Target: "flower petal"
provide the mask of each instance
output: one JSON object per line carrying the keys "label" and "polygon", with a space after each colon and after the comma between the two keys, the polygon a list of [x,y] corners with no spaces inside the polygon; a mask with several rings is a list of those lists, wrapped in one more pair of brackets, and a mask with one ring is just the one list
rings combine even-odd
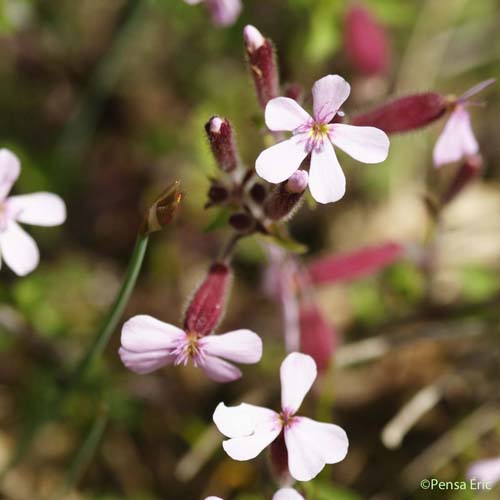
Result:
{"label": "flower petal", "polygon": [[304,500],[304,497],[298,493],[295,489],[289,488],[283,488],[276,492],[272,500]]}
{"label": "flower petal", "polygon": [[474,478],[475,479],[487,483],[490,488],[500,481],[500,457],[496,458],[486,459],[474,462],[467,470],[467,477],[470,479]]}
{"label": "flower petal", "polygon": [[204,500],[224,500],[219,497],[211,496],[209,496],[211,497],[208,497]]}
{"label": "flower petal", "polygon": [[272,131],[292,131],[305,124],[312,123],[312,117],[293,99],[286,97],[278,97],[269,101],[265,110],[265,121],[268,128]]}
{"label": "flower petal", "polygon": [[330,141],[325,140],[322,151],[312,153],[309,175],[309,188],[312,195],[315,200],[320,203],[328,203],[337,201],[344,196],[346,188],[346,182],[345,177]]}
{"label": "flower petal", "polygon": [[202,360],[199,361],[199,365],[208,377],[213,380],[220,383],[227,383],[241,378],[242,372],[234,365],[224,360],[214,356],[205,355]]}
{"label": "flower petal", "polygon": [[234,24],[238,17],[242,9],[241,0],[207,0],[206,2],[210,10],[213,23],[217,26],[228,26]]}
{"label": "flower petal", "polygon": [[20,162],[17,156],[9,150],[5,149],[0,149],[0,201],[3,201],[20,174]]}
{"label": "flower petal", "polygon": [[328,75],[315,82],[312,89],[314,104],[314,115],[316,120],[325,123],[330,122],[350,94],[350,86],[348,82],[338,75]]}
{"label": "flower petal", "polygon": [[14,218],[19,222],[41,226],[53,226],[62,224],[66,218],[66,207],[63,200],[57,195],[50,193],[43,192],[33,193],[33,194],[13,196],[8,198],[8,205],[13,214]]}
{"label": "flower petal", "polygon": [[262,341],[257,334],[249,330],[243,329],[220,335],[212,335],[204,337],[199,340],[199,345],[205,354],[221,357],[231,361],[247,364],[257,363],[262,358]]}
{"label": "flower petal", "polygon": [[9,220],[6,227],[0,234],[0,247],[3,258],[7,266],[19,276],[24,276],[34,270],[37,266],[39,262],[39,250],[33,238],[27,233],[15,222],[11,220]]}
{"label": "flower petal", "polygon": [[298,410],[304,398],[310,389],[316,378],[317,374],[317,369],[316,364],[311,356],[296,352],[288,355],[283,362],[280,368],[282,409],[290,411],[294,413]]}
{"label": "flower petal", "polygon": [[161,351],[173,349],[179,346],[186,338],[184,331],[172,325],[165,323],[147,315],[139,315],[133,317],[123,324],[121,335],[121,346],[127,350],[141,353],[152,351]]}
{"label": "flower petal", "polygon": [[477,153],[479,149],[478,144],[472,131],[469,114],[463,106],[457,106],[454,112],[452,112],[445,126],[436,143],[433,154],[434,165],[438,167],[444,164],[454,162],[459,160],[465,156]]}
{"label": "flower petal", "polygon": [[390,142],[388,136],[380,129],[373,127],[365,127],[342,124],[334,124],[330,126],[330,137],[334,145],[338,147],[357,160],[366,163],[379,163],[384,161],[388,155]]}
{"label": "flower petal", "polygon": [[340,462],[345,458],[348,450],[348,439],[344,430],[337,425],[318,422],[305,417],[296,417],[295,423],[285,429],[285,441],[287,448],[290,474],[298,481],[310,481],[322,470],[325,465]]}
{"label": "flower petal", "polygon": [[307,138],[302,134],[298,134],[289,139],[272,146],[261,152],[256,160],[255,167],[258,175],[262,178],[271,183],[279,183],[286,180],[298,169],[308,153],[305,146]]}
{"label": "flower petal", "polygon": [[175,358],[170,355],[170,351],[168,349],[160,350],[139,352],[131,351],[122,347],[119,350],[119,355],[124,365],[129,369],[139,374],[147,374],[173,362]]}
{"label": "flower petal", "polygon": [[252,435],[259,426],[267,422],[273,421],[278,418],[278,414],[270,409],[245,403],[235,406],[229,407],[221,402],[217,407],[213,415],[213,420],[220,432],[230,438],[243,437]]}

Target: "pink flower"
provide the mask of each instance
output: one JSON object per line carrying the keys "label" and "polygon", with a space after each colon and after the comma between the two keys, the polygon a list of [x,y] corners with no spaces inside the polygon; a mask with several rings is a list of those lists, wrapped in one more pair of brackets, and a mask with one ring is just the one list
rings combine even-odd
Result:
{"label": "pink flower", "polygon": [[383,131],[373,127],[363,127],[331,122],[350,93],[350,86],[340,75],[328,75],[315,83],[312,89],[314,104],[314,119],[296,101],[286,97],[278,97],[268,102],[265,112],[266,124],[271,131],[289,131],[293,133],[292,137],[263,151],[256,160],[256,170],[259,176],[272,183],[280,183],[290,178],[307,156],[311,154],[311,162],[309,174],[309,186],[312,196],[320,203],[335,202],[345,195],[345,177],[335,154],[333,144],[359,161],[367,163],[379,163],[387,158],[389,147],[389,139]]}
{"label": "pink flower", "polygon": [[[291,488],[283,488],[276,492],[274,496],[273,495],[273,500],[304,500],[304,497],[295,490]],[[204,500],[224,500],[219,497],[211,496]]]}
{"label": "pink flower", "polygon": [[150,316],[140,315],[132,318],[123,325],[119,353],[122,361],[128,369],[140,374],[146,374],[170,364],[179,365],[186,365],[191,360],[196,367],[201,368],[209,378],[217,382],[229,382],[240,378],[242,374],[240,370],[228,361],[246,364],[258,363],[262,356],[262,342],[259,336],[251,331],[242,329],[219,335],[201,336],[194,332],[186,332],[175,326],[160,321]]}
{"label": "pink flower", "polygon": [[17,156],[7,149],[0,149],[0,253],[7,266],[20,276],[24,276],[34,270],[39,262],[39,250],[34,240],[17,223],[23,223],[41,226],[54,226],[62,224],[66,218],[66,206],[60,197],[54,194],[45,192],[39,192],[27,195],[18,195],[7,197],[10,190],[20,173],[20,162]]}
{"label": "pink flower", "polygon": [[470,120],[470,116],[464,104],[457,104],[454,110],[451,114],[442,132],[439,137],[434,149],[433,156],[435,166],[439,167],[444,164],[458,161],[468,156],[475,155],[479,150],[478,144],[472,130]]}
{"label": "pink flower", "polygon": [[228,26],[234,24],[239,16],[242,9],[241,0],[185,0],[186,3],[193,5],[203,2],[205,3],[210,11],[213,23],[217,26]]}
{"label": "pink flower", "polygon": [[467,472],[467,476],[470,480],[473,478],[485,483],[488,488],[492,488],[496,483],[500,481],[500,457],[488,459],[477,461],[471,464]]}
{"label": "pink flower", "polygon": [[288,457],[288,466],[291,476],[299,481],[310,481],[324,468],[325,464],[332,464],[342,461],[347,454],[348,440],[346,433],[341,427],[331,424],[317,422],[308,418],[295,415],[316,378],[317,374],[316,364],[310,356],[299,353],[291,353],[283,361],[280,372],[282,389],[281,398],[283,410],[279,413],[269,409],[244,403],[236,407],[226,407],[224,403],[220,403],[214,412],[213,419],[220,432],[230,439],[223,442],[223,448],[232,459],[241,461],[253,459],[257,456],[283,433]]}

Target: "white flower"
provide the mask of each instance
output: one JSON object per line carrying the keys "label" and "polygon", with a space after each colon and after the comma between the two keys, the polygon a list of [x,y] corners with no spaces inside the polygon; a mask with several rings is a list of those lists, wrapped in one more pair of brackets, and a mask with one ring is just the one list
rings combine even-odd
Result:
{"label": "white flower", "polygon": [[477,461],[471,464],[467,471],[467,476],[470,480],[473,478],[486,484],[490,488],[500,481],[500,457],[499,457]]}
{"label": "white flower", "polygon": [[128,369],[140,374],[146,374],[170,364],[185,365],[190,361],[197,367],[201,368],[210,379],[219,382],[228,382],[240,378],[242,374],[240,370],[229,361],[245,364],[257,363],[262,358],[262,342],[259,336],[250,330],[237,330],[225,334],[200,336],[194,332],[187,332],[173,325],[168,324],[146,315],[140,315],[132,318],[123,325],[119,353],[122,361]]}
{"label": "white flower", "polygon": [[23,276],[34,270],[39,262],[39,250],[33,238],[24,231],[18,223],[22,223],[43,226],[54,226],[62,224],[66,218],[66,206],[60,197],[54,194],[45,192],[39,192],[27,195],[21,195],[7,196],[20,173],[20,162],[17,156],[7,149],[0,149],[0,255],[7,265],[19,276]]}
{"label": "white flower", "polygon": [[280,372],[282,391],[281,395],[282,411],[278,413],[269,409],[244,403],[234,407],[227,407],[224,403],[220,403],[214,412],[213,419],[220,432],[230,439],[223,442],[223,448],[231,458],[241,461],[255,458],[283,432],[288,455],[288,466],[291,476],[299,481],[310,481],[328,464],[340,462],[345,458],[348,448],[348,439],[344,430],[336,425],[318,422],[296,414],[305,396],[316,379],[317,369],[312,357],[299,353],[291,353],[283,361]]}
{"label": "white flower", "polygon": [[204,2],[210,11],[213,23],[217,26],[221,26],[222,27],[234,24],[240,15],[242,8],[241,0],[185,0],[185,2],[192,5]]}
{"label": "white flower", "polygon": [[[275,493],[272,500],[304,500],[304,497],[295,490],[291,488],[283,488]],[[211,496],[204,500],[224,500],[219,497]]]}
{"label": "white flower", "polygon": [[333,145],[338,147],[357,160],[366,163],[379,163],[387,158],[389,147],[389,139],[383,131],[373,127],[363,127],[331,122],[350,93],[350,86],[340,75],[329,75],[315,82],[312,91],[314,102],[314,119],[295,100],[285,97],[278,97],[268,102],[265,112],[266,124],[271,131],[289,131],[293,133],[292,137],[265,150],[257,158],[255,167],[259,176],[272,183],[279,183],[289,179],[300,166],[303,160],[310,154],[311,160],[309,175],[309,186],[312,196],[320,203],[335,202],[345,195],[345,177],[336,156]]}

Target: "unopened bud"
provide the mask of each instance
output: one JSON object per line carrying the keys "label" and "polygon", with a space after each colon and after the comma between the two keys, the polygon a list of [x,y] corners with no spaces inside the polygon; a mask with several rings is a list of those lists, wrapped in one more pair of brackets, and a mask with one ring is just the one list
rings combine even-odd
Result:
{"label": "unopened bud", "polygon": [[277,64],[273,44],[270,39],[265,38],[255,27],[248,25],[243,32],[248,62],[260,104],[264,108],[269,100],[279,96],[279,80]]}
{"label": "unopened bud", "polygon": [[340,255],[333,255],[321,258],[310,263],[307,269],[312,283],[316,285],[320,284],[335,283],[341,281],[348,281],[372,274],[391,264],[402,257],[405,252],[405,247],[398,243],[392,242],[380,245],[364,248],[360,250]]}
{"label": "unopened bud", "polygon": [[250,195],[253,200],[254,201],[259,204],[263,202],[266,197],[267,193],[267,191],[264,185],[258,182],[257,182],[251,187],[250,191]]}
{"label": "unopened bud", "polygon": [[336,344],[335,333],[334,329],[328,325],[323,315],[316,305],[311,304],[301,305],[299,313],[300,335],[300,351],[309,355],[315,360],[319,372],[323,372],[327,370],[330,364]]}
{"label": "unopened bud", "polygon": [[214,157],[221,170],[228,173],[233,171],[238,165],[238,156],[231,126],[228,120],[225,119],[218,116],[214,116],[209,120],[205,126],[206,131]]}
{"label": "unopened bud", "polygon": [[161,230],[172,221],[179,208],[183,195],[180,189],[180,181],[173,181],[155,201],[148,210],[143,221],[142,227],[141,229],[143,233],[148,234]]}
{"label": "unopened bud", "polygon": [[448,203],[453,199],[473,180],[479,175],[482,169],[483,163],[482,156],[478,154],[467,157],[458,170],[456,174],[442,198],[442,204]]}
{"label": "unopened bud", "polygon": [[229,224],[237,231],[243,233],[249,232],[254,226],[254,219],[247,213],[240,212],[231,215],[229,219]]}
{"label": "unopened bud", "polygon": [[208,192],[208,196],[209,200],[208,206],[216,205],[222,203],[228,199],[229,195],[228,189],[224,186],[216,182],[214,182],[210,187]]}
{"label": "unopened bud", "polygon": [[345,19],[344,40],[344,45],[346,54],[352,67],[362,74],[370,76],[384,74],[388,71],[390,57],[389,44],[387,33],[368,10],[360,6],[353,6],[349,10]]}
{"label": "unopened bud", "polygon": [[186,310],[184,322],[184,330],[187,332],[193,332],[200,336],[204,336],[210,334],[215,328],[221,319],[231,279],[231,272],[229,266],[223,263],[217,262],[210,267],[208,274],[196,291]]}
{"label": "unopened bud", "polygon": [[358,126],[370,126],[378,128],[387,133],[393,133],[404,132],[424,127],[439,119],[446,111],[449,107],[449,103],[444,97],[437,93],[430,92],[428,93],[418,94],[407,96],[386,104],[367,113],[357,115],[352,117],[350,124]]}
{"label": "unopened bud", "polygon": [[308,184],[308,173],[303,170],[298,170],[286,181],[276,186],[264,204],[264,213],[272,220],[279,220],[291,215],[294,209],[296,209]]}

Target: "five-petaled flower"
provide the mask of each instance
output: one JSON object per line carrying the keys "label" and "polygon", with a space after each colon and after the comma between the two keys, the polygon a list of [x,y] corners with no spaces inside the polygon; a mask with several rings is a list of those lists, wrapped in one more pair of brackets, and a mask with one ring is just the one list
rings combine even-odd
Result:
{"label": "five-petaled flower", "polygon": [[12,186],[20,174],[20,162],[16,155],[6,149],[0,149],[0,249],[1,257],[10,268],[19,276],[23,276],[34,270],[39,262],[39,251],[34,239],[22,229],[18,223],[23,223],[41,226],[54,226],[62,224],[66,218],[66,206],[60,197],[52,193],[40,192],[24,195],[7,196]]}
{"label": "five-petaled flower", "polygon": [[272,131],[289,131],[293,133],[292,137],[263,151],[256,160],[256,170],[259,176],[272,183],[279,183],[288,179],[298,169],[305,158],[310,155],[309,187],[312,195],[319,203],[337,202],[345,193],[345,177],[336,156],[333,145],[338,147],[357,160],[366,163],[379,163],[387,158],[389,147],[389,139],[382,130],[372,127],[363,127],[331,122],[350,93],[350,86],[340,75],[328,75],[317,81],[312,88],[314,103],[314,117],[310,116],[295,100],[285,97],[278,97],[268,102],[265,112],[266,125]]}
{"label": "five-petaled flower", "polygon": [[259,336],[250,330],[242,329],[219,335],[211,335],[201,336],[197,332],[186,331],[146,315],[140,315],[132,318],[123,324],[119,354],[126,367],[139,374],[146,374],[169,364],[180,365],[185,365],[191,360],[196,367],[201,368],[209,378],[218,382],[229,382],[240,378],[242,374],[240,370],[228,361],[246,364],[258,363],[262,356],[262,342]]}
{"label": "five-petaled flower", "polygon": [[312,357],[299,353],[290,353],[283,362],[280,371],[282,391],[281,395],[282,411],[278,413],[269,409],[243,403],[235,407],[227,407],[224,403],[220,403],[214,412],[213,419],[220,432],[230,439],[223,442],[223,448],[232,459],[243,461],[255,458],[283,432],[287,451],[289,472],[293,478],[299,481],[310,481],[328,464],[340,462],[345,458],[348,448],[348,439],[344,430],[337,425],[318,422],[296,414],[305,396],[316,379],[317,369]]}
{"label": "five-petaled flower", "polygon": [[242,5],[241,0],[185,0],[186,3],[193,5],[204,2],[210,11],[213,23],[217,26],[228,26],[234,24],[239,16],[242,9]]}
{"label": "five-petaled flower", "polygon": [[[304,497],[300,494],[294,489],[290,488],[283,488],[275,493],[272,500],[304,500]],[[224,500],[219,497],[211,496],[204,500]]]}

